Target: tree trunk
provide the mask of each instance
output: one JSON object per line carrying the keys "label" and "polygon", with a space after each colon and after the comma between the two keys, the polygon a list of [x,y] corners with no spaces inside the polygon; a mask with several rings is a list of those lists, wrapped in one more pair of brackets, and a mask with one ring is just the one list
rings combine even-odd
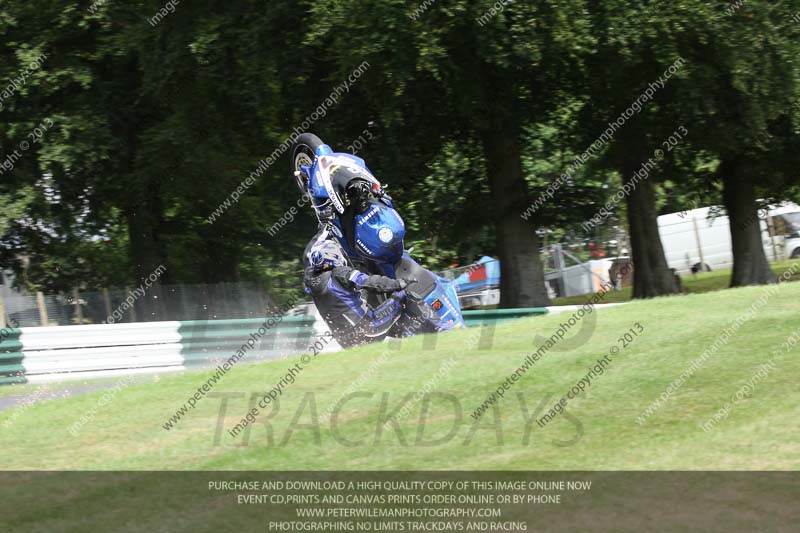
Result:
{"label": "tree trunk", "polygon": [[239,248],[232,246],[233,242],[221,242],[217,240],[208,240],[206,243],[206,257],[200,267],[203,283],[212,284],[227,282],[239,282],[241,277],[240,274],[240,260],[241,256]]}
{"label": "tree trunk", "polygon": [[147,192],[138,204],[136,203],[128,209],[127,216],[131,260],[133,264],[137,284],[145,290],[145,294],[137,297],[136,304],[137,316],[144,321],[165,320],[165,314],[164,302],[161,292],[161,272],[160,268],[163,264],[163,258],[158,240],[158,199],[153,199],[151,193]]}
{"label": "tree trunk", "polygon": [[723,196],[729,218],[734,264],[730,286],[735,287],[773,283],[777,280],[770,267],[764,250],[756,201],[756,194],[751,169],[746,160],[724,160],[718,168],[724,185]]}
{"label": "tree trunk", "polygon": [[632,258],[634,269],[633,275],[634,281],[633,298],[648,298],[678,293],[678,289],[674,276],[667,263],[658,229],[655,189],[651,176],[636,175],[642,168],[642,160],[630,158],[623,161],[622,170],[625,184],[630,192],[626,197],[627,210]]}
{"label": "tree trunk", "polygon": [[544,271],[539,252],[539,240],[534,227],[520,217],[529,204],[526,185],[523,175],[520,148],[517,140],[500,133],[486,133],[483,141],[487,162],[487,169],[495,219],[497,248],[501,265],[501,308],[530,307],[539,307],[551,305],[545,286]]}

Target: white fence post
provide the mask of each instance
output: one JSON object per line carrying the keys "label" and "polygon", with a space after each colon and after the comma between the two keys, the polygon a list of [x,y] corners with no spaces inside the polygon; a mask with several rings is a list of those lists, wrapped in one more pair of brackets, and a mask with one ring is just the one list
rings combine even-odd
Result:
{"label": "white fence post", "polygon": [[49,326],[49,320],[45,302],[45,296],[41,291],[37,291],[36,294],[37,302],[39,313],[41,326]]}
{"label": "white fence post", "polygon": [[80,296],[79,289],[75,288],[72,293],[75,307],[76,311],[76,316],[78,320],[78,325],[83,325],[83,312],[82,307],[80,303]]}
{"label": "white fence post", "polygon": [[105,307],[107,316],[107,321],[109,316],[110,318],[111,316],[113,311],[112,310],[108,288],[103,288],[102,290]]}
{"label": "white fence post", "polygon": [[[135,322],[137,321],[136,317],[135,308],[135,300],[134,302],[130,307],[129,311],[130,311],[129,315],[130,313],[131,322]],[[131,294],[131,290],[127,287],[125,289],[126,297]]]}
{"label": "white fence post", "polygon": [[4,303],[4,302],[1,294],[0,296],[0,329],[1,329],[5,328],[7,324],[6,321],[6,313]]}

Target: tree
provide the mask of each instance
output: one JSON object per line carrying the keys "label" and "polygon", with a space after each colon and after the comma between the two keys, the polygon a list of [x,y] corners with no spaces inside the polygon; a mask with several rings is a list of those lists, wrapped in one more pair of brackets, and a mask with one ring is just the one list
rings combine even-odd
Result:
{"label": "tree", "polygon": [[[713,154],[718,158],[717,178],[723,188],[723,200],[730,222],[734,262],[731,287],[769,283],[775,280],[765,254],[757,213],[763,199],[787,198],[787,185],[798,177],[790,165],[798,159],[790,147],[796,146],[797,122],[791,103],[798,97],[798,70],[796,62],[800,29],[790,21],[791,11],[782,5],[753,0],[731,11],[726,2],[703,6],[705,14],[696,13],[695,20],[703,22],[692,26],[693,38],[689,41],[692,69],[676,96],[691,121],[693,131],[692,142],[695,147]],[[774,130],[780,138],[764,143],[764,133]]]}
{"label": "tree", "polygon": [[[50,269],[30,273],[32,282],[53,290],[67,290],[79,278],[87,285],[136,285],[162,265],[168,267],[162,278],[167,283],[237,281],[243,272],[264,281],[275,273],[262,270],[263,259],[280,260],[299,256],[298,234],[314,229],[298,224],[285,232],[293,238],[269,239],[265,230],[298,200],[284,165],[274,164],[214,221],[211,216],[291,131],[290,115],[308,95],[297,88],[308,87],[302,51],[285,45],[281,28],[301,28],[305,15],[287,3],[265,11],[255,0],[232,5],[220,2],[184,6],[153,28],[146,20],[163,2],[107,3],[91,10],[88,1],[65,7],[57,3],[12,2],[3,5],[3,57],[17,58],[42,49],[50,54],[37,76],[29,78],[24,93],[5,105],[3,140],[10,146],[44,116],[56,123],[39,145],[12,172],[16,184],[32,186],[37,195],[27,208],[35,223],[15,227],[7,239],[9,256],[22,252],[50,259]],[[116,277],[101,276],[105,266],[114,266]],[[86,264],[80,274],[63,266]],[[2,69],[3,80],[19,67]]]}
{"label": "tree", "polygon": [[310,9],[320,24],[309,39],[322,45],[337,67],[336,76],[345,76],[350,68],[365,60],[381,68],[370,71],[357,88],[366,105],[358,111],[376,115],[400,145],[408,148],[413,155],[423,152],[439,154],[447,140],[468,146],[475,140],[481,146],[492,203],[488,214],[494,221],[497,250],[502,266],[501,307],[542,306],[548,304],[536,230],[522,216],[531,204],[522,163],[526,127],[556,107],[559,90],[566,79],[579,74],[583,49],[592,44],[585,27],[584,1],[516,3],[498,13],[493,1],[461,1],[432,6],[422,14],[409,15],[407,3],[396,1],[375,4],[352,1],[316,1]]}
{"label": "tree", "polygon": [[616,172],[620,177],[620,189],[610,190],[609,198],[624,196],[634,270],[634,298],[646,298],[677,293],[678,289],[665,257],[658,228],[658,184],[665,167],[676,156],[663,149],[662,142],[684,125],[678,102],[674,102],[675,84],[692,65],[683,58],[690,37],[686,22],[689,12],[682,1],[670,6],[670,11],[654,9],[654,2],[641,5],[612,1],[589,3],[592,32],[598,45],[587,61],[588,73],[577,89],[584,103],[578,117],[582,132],[581,143],[589,155],[584,162],[593,168]]}

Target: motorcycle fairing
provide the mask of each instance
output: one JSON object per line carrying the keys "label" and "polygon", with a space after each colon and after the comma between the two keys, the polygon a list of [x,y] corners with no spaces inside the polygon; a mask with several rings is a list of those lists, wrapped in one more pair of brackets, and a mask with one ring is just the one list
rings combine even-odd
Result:
{"label": "motorcycle fairing", "polygon": [[[398,278],[418,280],[407,288],[407,293],[411,294],[417,299],[423,301],[432,313],[430,319],[440,331],[466,327],[461,313],[456,290],[453,282],[436,275],[422,267],[407,254],[404,254],[401,260],[395,264],[392,273]],[[389,275],[388,269],[384,269],[385,275]]]}
{"label": "motorcycle fairing", "polygon": [[[375,195],[369,200],[374,204],[379,203],[394,211],[393,200],[384,192],[380,183],[368,169],[363,159],[344,153],[334,153],[330,146],[323,144],[316,149],[314,164],[301,166],[300,170],[308,177],[307,188],[312,197],[312,203],[320,221],[339,241],[355,266],[365,272],[378,273],[394,278],[417,279],[406,291],[413,297],[407,299],[407,306],[417,310],[404,318],[405,326],[399,328],[406,335],[459,328],[465,326],[458,302],[457,292],[453,283],[430,272],[419,265],[404,252],[401,237],[396,244],[390,237],[388,240],[397,247],[389,251],[395,254],[392,258],[381,262],[355,249],[357,216],[353,205],[347,205],[347,200],[336,190],[346,191],[348,183],[334,180],[331,175],[335,164],[343,165],[360,179],[371,184]],[[395,212],[391,214],[387,212],[387,220],[393,216],[397,218],[404,232],[404,225],[399,214]],[[370,208],[360,213],[362,221],[374,209]],[[396,222],[388,223],[394,238],[396,231],[391,228]],[[380,232],[383,226],[371,228]],[[393,257],[401,257],[396,262]],[[388,232],[383,233],[388,238]]]}
{"label": "motorcycle fairing", "polygon": [[[349,257],[355,259],[359,257],[375,262],[392,263],[404,253],[402,243],[405,232],[405,225],[398,213],[394,209],[392,199],[383,192],[382,186],[367,167],[363,159],[349,154],[332,152],[326,144],[316,149],[317,157],[313,165],[309,167],[303,166],[301,170],[311,177],[308,184],[314,207],[321,221],[325,220]],[[363,213],[357,213],[345,193],[353,180],[362,180],[368,184],[377,197],[370,200],[370,207]]]}
{"label": "motorcycle fairing", "polygon": [[[369,201],[367,210],[353,217],[352,235],[345,234],[352,242],[358,252],[364,257],[379,263],[393,263],[404,254],[403,242],[405,234],[405,225],[402,219],[394,209],[378,199],[373,198]],[[351,217],[343,216],[343,224]]]}

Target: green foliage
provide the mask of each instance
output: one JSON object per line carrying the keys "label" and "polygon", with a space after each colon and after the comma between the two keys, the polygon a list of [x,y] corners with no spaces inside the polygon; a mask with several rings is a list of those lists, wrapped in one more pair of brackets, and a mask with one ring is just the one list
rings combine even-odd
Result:
{"label": "green foliage", "polygon": [[0,236],[4,235],[9,229],[13,223],[23,217],[28,206],[33,201],[33,191],[29,186],[12,193],[0,194]]}
{"label": "green foliage", "polygon": [[489,219],[480,214],[492,205],[487,184],[483,177],[485,165],[478,145],[465,141],[460,143],[450,142],[443,147],[441,154],[428,163],[429,174],[409,187],[407,194],[412,200],[401,204],[410,237],[407,244],[415,249],[414,255],[424,266],[435,269],[444,269],[454,264],[467,265],[494,249],[494,238]]}
{"label": "green foliage", "polygon": [[[285,2],[186,2],[154,27],[146,22],[164,3],[157,0],[106,3],[93,10],[91,1],[11,0],[0,5],[0,93],[37,58],[45,58],[3,102],[0,111],[0,156],[3,160],[46,118],[54,124],[0,179],[0,261],[24,274],[20,255],[32,260],[23,277],[31,287],[57,290],[131,284],[161,263],[169,267],[163,281],[192,283],[249,280],[277,286],[297,283],[299,254],[316,227],[310,212],[305,212],[273,239],[266,232],[298,198],[284,154],[212,223],[208,217],[358,65],[368,61],[368,69],[311,129],[341,151],[368,127],[372,138],[360,153],[389,189],[408,225],[408,243],[426,266],[437,269],[497,253],[496,217],[487,174],[486,140],[508,136],[519,141],[527,193],[535,199],[585,151],[617,116],[680,57],[686,63],[535,216],[535,226],[548,228],[548,242],[584,240],[581,224],[620,189],[619,160],[650,152],[681,124],[690,131],[688,138],[664,160],[656,175],[661,213],[721,202],[717,163],[730,155],[748,156],[758,177],[759,196],[767,200],[800,198],[799,24],[791,20],[800,2],[749,1],[733,11],[728,1],[624,2],[620,0],[511,2],[498,12],[494,0],[439,1],[412,18],[417,2],[336,0]],[[625,219],[624,201],[610,221],[613,227]],[[594,238],[616,238],[600,231]]]}

